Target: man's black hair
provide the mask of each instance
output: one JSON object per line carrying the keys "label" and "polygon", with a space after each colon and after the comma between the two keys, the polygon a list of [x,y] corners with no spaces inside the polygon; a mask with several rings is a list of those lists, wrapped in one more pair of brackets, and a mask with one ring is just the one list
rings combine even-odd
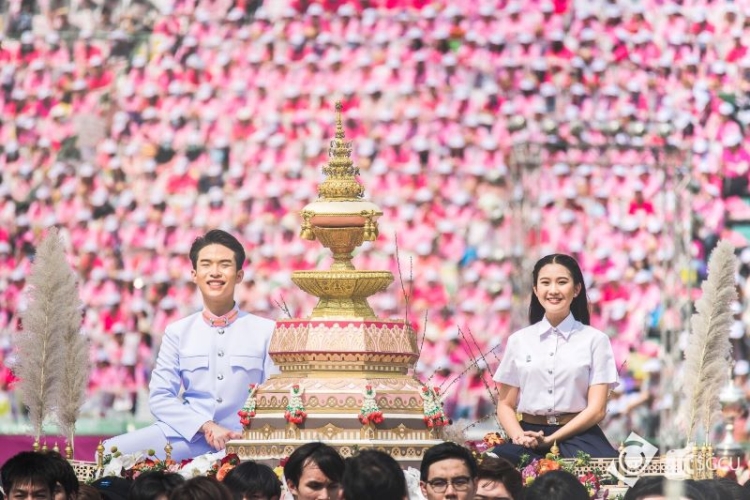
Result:
{"label": "man's black hair", "polygon": [[422,460],[420,470],[420,479],[423,481],[429,481],[429,469],[432,464],[445,460],[452,459],[456,459],[464,461],[469,470],[471,478],[476,478],[478,473],[478,468],[477,463],[474,457],[468,449],[455,443],[449,442],[444,442],[429,448],[425,453]]}
{"label": "man's black hair", "polygon": [[240,500],[254,498],[253,494],[262,497],[271,498],[275,496],[280,497],[281,493],[281,483],[276,474],[269,466],[250,461],[246,461],[238,465],[229,472],[222,481],[224,485],[228,487],[236,500]]}
{"label": "man's black hair", "polygon": [[174,473],[166,473],[158,471],[149,471],[141,474],[134,480],[128,495],[128,500],[157,500],[163,496],[168,497],[171,491],[186,481],[181,475]]}
{"label": "man's black hair", "polygon": [[57,483],[57,467],[49,457],[44,454],[30,451],[18,453],[5,462],[0,471],[0,475],[3,491],[9,497],[12,487],[25,485],[38,486],[47,486],[51,496]]}
{"label": "man's black hair", "polygon": [[478,477],[479,481],[486,480],[502,483],[510,495],[514,498],[521,498],[523,493],[523,482],[521,474],[511,461],[501,457],[486,456],[478,467]]}
{"label": "man's black hair", "polygon": [[221,245],[233,251],[236,265],[238,271],[242,269],[246,258],[245,250],[237,238],[225,231],[218,229],[214,229],[195,239],[190,249],[189,256],[194,270],[197,266],[198,255],[201,250],[207,246],[214,244]]}
{"label": "man's black hair", "polygon": [[524,498],[528,500],[589,500],[590,497],[587,489],[579,480],[576,476],[566,471],[560,470],[555,470],[544,474],[536,478],[532,484],[526,489]]}
{"label": "man's black hair", "polygon": [[59,483],[65,492],[66,498],[70,498],[79,493],[79,483],[75,471],[68,461],[59,453],[54,451],[46,452],[46,455],[51,461],[56,470],[56,483]]}
{"label": "man's black hair", "polygon": [[345,500],[402,500],[407,494],[405,474],[395,459],[386,453],[378,450],[364,450],[347,460],[342,482],[343,495]]}
{"label": "man's black hair", "polygon": [[310,462],[314,463],[325,475],[332,482],[340,482],[342,478],[345,467],[344,460],[334,448],[321,442],[312,442],[301,446],[292,453],[284,467],[284,475],[286,479],[296,486],[299,486],[299,482],[304,467]]}

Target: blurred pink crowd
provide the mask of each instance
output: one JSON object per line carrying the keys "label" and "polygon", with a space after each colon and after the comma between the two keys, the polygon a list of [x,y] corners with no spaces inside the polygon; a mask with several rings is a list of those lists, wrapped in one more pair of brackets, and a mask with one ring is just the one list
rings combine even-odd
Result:
{"label": "blurred pink crowd", "polygon": [[[179,1],[153,19],[150,35],[137,37],[121,29],[115,38],[84,28],[69,43],[52,30],[4,40],[0,52],[0,145],[0,295],[1,389],[10,390],[13,336],[26,303],[25,288],[35,245],[50,225],[62,228],[72,265],[80,275],[84,333],[91,338],[91,414],[134,410],[135,395],[145,388],[164,325],[201,307],[186,254],[194,237],[216,226],[238,235],[249,253],[245,279],[236,294],[242,308],[273,318],[307,315],[314,304],[290,280],[291,271],[329,266],[329,255],[320,245],[298,239],[300,209],[315,198],[333,131],[335,98],[343,99],[345,126],[368,198],[383,209],[378,241],[364,246],[353,261],[359,269],[387,269],[397,274],[397,283],[370,301],[381,316],[404,317],[406,310],[399,275],[409,295],[408,313],[424,342],[418,369],[423,379],[450,388],[449,409],[454,416],[476,419],[491,406],[482,376],[496,366],[516,308],[522,308],[528,291],[512,290],[519,249],[531,259],[553,252],[572,253],[585,269],[594,325],[611,334],[620,364],[633,355],[645,359],[659,355],[659,343],[646,337],[663,325],[666,295],[685,293],[685,278],[703,275],[707,253],[719,238],[730,238],[741,252],[749,243],[726,223],[747,213],[749,108],[746,94],[750,84],[750,4],[736,3],[491,1],[267,2]],[[579,148],[547,153],[523,195],[534,231],[518,220],[511,146],[519,140],[548,140],[547,119],[554,119],[560,139],[590,143],[615,142],[602,165],[600,151]],[[693,184],[679,189],[642,148],[684,148]],[[688,261],[679,270],[673,225],[680,189],[692,189],[686,213],[694,215]],[[741,289],[748,287],[748,252],[742,252]],[[480,351],[492,353],[452,384]],[[744,330],[735,353],[745,356]],[[526,127],[510,126],[522,116]]]}

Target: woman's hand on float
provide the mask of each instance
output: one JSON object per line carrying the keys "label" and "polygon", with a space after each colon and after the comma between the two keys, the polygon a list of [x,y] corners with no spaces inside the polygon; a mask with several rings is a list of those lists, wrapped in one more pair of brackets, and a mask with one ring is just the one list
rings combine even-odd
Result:
{"label": "woman's hand on float", "polygon": [[543,436],[543,431],[524,431],[524,433],[513,438],[512,443],[529,448],[537,448],[540,440]]}
{"label": "woman's hand on float", "polygon": [[555,441],[555,439],[553,439],[551,435],[547,436],[541,435],[538,441],[538,447],[542,449],[547,449],[551,448]]}
{"label": "woman's hand on float", "polygon": [[513,444],[529,448],[535,448],[537,444],[537,439],[524,434],[514,437],[512,440]]}
{"label": "woman's hand on float", "polygon": [[523,445],[529,448],[545,450],[551,447],[554,441],[550,436],[545,436],[543,431],[534,432],[532,431],[525,431],[524,438],[528,441]]}

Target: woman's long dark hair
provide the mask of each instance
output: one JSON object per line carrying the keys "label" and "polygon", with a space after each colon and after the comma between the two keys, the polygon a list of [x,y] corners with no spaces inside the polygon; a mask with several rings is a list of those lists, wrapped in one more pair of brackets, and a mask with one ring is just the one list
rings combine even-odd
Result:
{"label": "woman's long dark hair", "polygon": [[[581,286],[580,292],[573,300],[571,304],[571,312],[576,320],[586,325],[590,325],[590,314],[585,284],[581,270],[576,260],[571,256],[564,254],[550,254],[537,261],[532,272],[533,286],[536,287],[537,282],[540,270],[545,266],[549,264],[558,264],[563,266],[568,269],[573,279],[574,284]],[[536,295],[532,292],[529,308],[529,320],[531,324],[537,323],[543,319],[545,311]]]}

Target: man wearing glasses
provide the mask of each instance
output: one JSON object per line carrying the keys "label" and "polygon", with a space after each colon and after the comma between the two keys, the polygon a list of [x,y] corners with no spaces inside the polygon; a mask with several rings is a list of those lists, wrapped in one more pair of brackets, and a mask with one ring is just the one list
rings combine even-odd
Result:
{"label": "man wearing glasses", "polygon": [[420,473],[421,479],[420,484],[422,492],[426,500],[474,500],[477,489],[477,479],[478,469],[476,461],[468,449],[451,442],[445,442],[432,447],[425,454],[421,463]]}

